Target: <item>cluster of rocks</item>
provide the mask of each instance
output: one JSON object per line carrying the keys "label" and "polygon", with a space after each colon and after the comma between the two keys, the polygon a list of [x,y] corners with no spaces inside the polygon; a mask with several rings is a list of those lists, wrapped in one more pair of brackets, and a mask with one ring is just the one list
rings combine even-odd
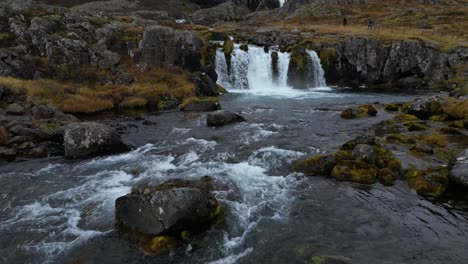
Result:
{"label": "cluster of rocks", "polygon": [[122,141],[120,136],[114,129],[102,124],[93,122],[82,122],[73,115],[63,113],[55,107],[47,105],[32,106],[22,101],[19,102],[11,101],[11,91],[0,88],[0,162],[9,162],[19,158],[45,158],[51,156],[64,156],[68,158],[79,158],[90,157],[102,154],[121,152],[129,149]]}
{"label": "cluster of rocks", "polygon": [[[465,97],[455,98],[430,97],[405,103],[384,105],[384,109],[390,113],[395,114],[393,118],[382,122],[374,129],[380,133],[377,137],[374,133],[367,133],[342,145],[339,150],[334,153],[315,156],[296,162],[295,170],[311,175],[325,175],[340,180],[369,184],[379,181],[383,184],[390,185],[397,179],[405,180],[411,189],[421,195],[440,198],[446,195],[453,186],[468,188],[467,157],[467,147],[464,141],[468,135],[468,101]],[[346,116],[356,112],[355,117],[369,116],[361,109],[367,109],[368,105],[347,109],[342,113]]]}

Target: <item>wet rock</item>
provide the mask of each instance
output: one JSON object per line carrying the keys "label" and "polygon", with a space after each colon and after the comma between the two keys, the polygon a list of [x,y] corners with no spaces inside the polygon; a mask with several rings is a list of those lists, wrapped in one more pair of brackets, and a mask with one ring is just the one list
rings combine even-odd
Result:
{"label": "wet rock", "polygon": [[210,185],[206,178],[199,181],[171,180],[155,187],[141,188],[125,196],[119,197],[116,201],[115,205],[116,209],[116,220],[119,227],[123,230],[133,234],[142,234],[148,236],[157,236],[163,234],[174,235],[178,235],[181,231],[186,230],[193,232],[199,232],[204,230],[211,225],[222,212],[222,208],[212,195]]}
{"label": "wet rock", "polygon": [[122,141],[120,136],[115,129],[106,125],[94,122],[83,122],[69,125],[65,127],[64,138],[65,158],[82,158],[100,155],[103,154],[108,154],[117,153],[129,150],[129,149]]}
{"label": "wet rock", "polygon": [[342,145],[340,149],[343,150],[352,150],[359,144],[365,144],[374,146],[377,142],[377,140],[375,136],[375,132],[374,131],[370,131],[368,132],[363,134],[359,136],[354,139],[349,141]]}
{"label": "wet rock", "polygon": [[310,63],[311,59],[308,54],[305,48],[299,45],[295,45],[290,50],[291,54],[290,59],[288,71],[288,85],[298,89],[304,89],[309,88],[309,83],[310,79],[308,75],[309,70],[308,67]]}
{"label": "wet rock", "polygon": [[405,107],[405,112],[409,114],[413,115],[421,119],[427,119],[432,116],[441,114],[443,113],[442,106],[439,99],[435,97],[430,97],[432,98],[420,99],[413,102],[409,105]]}
{"label": "wet rock", "polygon": [[210,127],[218,127],[234,123],[243,122],[247,121],[243,118],[243,117],[236,113],[230,112],[219,112],[221,113],[208,114],[207,119],[207,125]]}
{"label": "wet rock", "polygon": [[15,150],[3,147],[0,147],[0,161],[5,161],[9,162],[15,160],[17,154]]}
{"label": "wet rock", "polygon": [[8,107],[6,109],[6,113],[10,115],[22,115],[26,113],[26,111],[23,107],[16,103],[15,103],[8,105]]}
{"label": "wet rock", "polygon": [[206,99],[204,100],[195,100],[189,103],[181,108],[182,111],[196,111],[200,112],[211,111],[215,111],[220,109],[220,105],[218,101],[213,99]]}
{"label": "wet rock", "polygon": [[341,117],[347,119],[351,119],[368,117],[375,116],[377,115],[377,111],[372,105],[366,104],[367,105],[362,105],[357,107],[353,107],[345,109],[341,114]]}
{"label": "wet rock", "polygon": [[295,165],[295,169],[296,171],[311,175],[329,175],[333,169],[336,163],[335,155],[331,154],[323,154],[325,155],[320,155],[309,158],[299,161]]}
{"label": "wet rock", "polygon": [[376,154],[373,146],[364,144],[359,144],[353,149],[352,153],[352,157],[357,160],[361,160],[367,163],[372,164],[373,164],[376,157]]}
{"label": "wet rock", "polygon": [[33,140],[35,138],[24,136],[12,136],[7,143],[7,145],[16,145],[21,144],[25,142],[29,142]]}
{"label": "wet rock", "polygon": [[344,160],[339,163],[339,165],[335,166],[331,172],[331,176],[338,180],[343,181],[352,181],[358,183],[367,184],[371,184],[375,182],[377,178],[378,170],[375,166],[366,163],[361,161],[355,160]]}
{"label": "wet rock", "polygon": [[456,159],[456,161],[450,172],[449,176],[450,180],[454,182],[462,185],[466,187],[468,187],[468,149],[465,149],[464,152],[459,155]]}
{"label": "wet rock", "polygon": [[61,124],[57,122],[50,122],[42,124],[39,127],[40,138],[47,140],[50,140],[62,142],[63,140],[64,131],[65,127]]}
{"label": "wet rock", "polygon": [[384,169],[379,169],[378,174],[378,179],[381,184],[389,186],[393,184],[397,177],[393,171],[387,168],[382,168]]}

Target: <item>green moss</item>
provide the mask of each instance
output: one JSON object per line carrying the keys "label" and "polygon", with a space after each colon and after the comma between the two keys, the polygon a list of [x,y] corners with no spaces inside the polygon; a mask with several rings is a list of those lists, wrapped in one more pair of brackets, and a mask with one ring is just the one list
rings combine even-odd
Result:
{"label": "green moss", "polygon": [[408,137],[406,135],[402,134],[392,134],[386,137],[386,141],[390,143],[403,144],[408,143]]}
{"label": "green moss", "polygon": [[434,150],[434,155],[439,159],[446,162],[448,165],[453,163],[455,161],[456,157],[461,151],[462,150],[456,149],[450,149],[442,148],[438,148]]}
{"label": "green moss", "polygon": [[143,251],[147,254],[152,255],[162,255],[167,254],[171,251],[174,250],[180,245],[179,241],[175,238],[170,236],[157,236],[157,237],[146,239],[140,242],[140,246]]}
{"label": "green moss", "polygon": [[323,155],[319,155],[302,160],[297,162],[294,167],[295,171],[302,172],[311,175],[328,175],[332,170],[336,163],[335,156],[330,154],[325,154]]}
{"label": "green moss", "polygon": [[331,173],[331,176],[339,180],[346,181],[352,181],[358,183],[367,184],[371,184],[376,181],[377,173],[377,168],[374,166],[366,163],[362,161],[352,160],[346,160],[339,163],[339,165],[334,167]]}
{"label": "green moss", "polygon": [[377,115],[377,111],[373,106],[369,104],[364,104],[366,105],[359,105],[361,106],[346,109],[341,113],[341,117],[347,119],[362,118],[371,116],[375,116]]}
{"label": "green moss", "polygon": [[399,106],[395,104],[387,104],[384,109],[387,111],[397,111],[399,110]]}
{"label": "green moss", "polygon": [[226,225],[226,216],[224,207],[220,204],[218,203],[211,214],[210,213],[210,218],[213,222],[214,220],[214,226],[218,228],[224,228]]}
{"label": "green moss", "polygon": [[464,128],[464,120],[458,120],[453,122],[449,125],[452,127],[460,128]]}
{"label": "green moss", "polygon": [[407,180],[409,187],[413,190],[422,195],[434,197],[440,197],[444,193],[447,188],[448,184],[448,169],[443,167],[434,169],[430,168],[423,170],[418,170],[413,167],[406,172],[405,177]]}
{"label": "green moss", "polygon": [[444,114],[439,114],[441,115],[434,115],[429,118],[432,121],[439,122],[443,122],[447,120],[448,119],[448,115]]}
{"label": "green moss", "polygon": [[217,88],[217,93],[221,94],[225,94],[229,93],[224,87],[218,84],[216,84]]}
{"label": "green moss", "polygon": [[191,236],[190,232],[186,230],[185,230],[180,233],[180,237],[183,241],[188,242],[190,240]]}
{"label": "green moss", "polygon": [[308,61],[306,56],[305,55],[305,50],[302,46],[298,45],[293,46],[288,48],[288,52],[290,52],[290,67],[295,68],[298,72],[302,72],[306,70],[307,62]]}
{"label": "green moss", "polygon": [[396,115],[393,119],[393,121],[411,121],[418,120],[418,118],[416,116],[408,114],[400,114]]}
{"label": "green moss", "polygon": [[417,131],[423,131],[428,129],[428,127],[422,124],[414,122],[409,121],[402,124],[408,127],[408,131],[412,132]]}
{"label": "green moss", "polygon": [[223,52],[225,56],[226,63],[227,63],[228,71],[230,74],[231,70],[231,57],[232,53],[234,50],[234,44],[232,40],[228,37],[225,40],[223,47]]}
{"label": "green moss", "polygon": [[328,69],[337,63],[337,58],[338,58],[336,49],[334,48],[325,48],[321,50],[320,49],[319,55],[321,62],[322,66],[326,69]]}
{"label": "green moss", "polygon": [[378,174],[378,178],[381,183],[386,186],[393,185],[395,180],[396,180],[396,176],[393,172],[392,170],[385,168],[383,169],[379,169]]}

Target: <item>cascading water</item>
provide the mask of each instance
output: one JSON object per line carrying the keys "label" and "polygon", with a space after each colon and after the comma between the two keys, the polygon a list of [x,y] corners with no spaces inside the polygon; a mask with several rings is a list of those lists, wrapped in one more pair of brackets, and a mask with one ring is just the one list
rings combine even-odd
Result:
{"label": "cascading water", "polygon": [[309,77],[311,87],[326,87],[326,83],[324,75],[325,74],[323,69],[322,68],[321,62],[319,57],[316,52],[311,50],[307,50],[307,54],[308,53],[311,60],[310,61],[308,66],[309,70],[310,78]]}
{"label": "cascading water", "polygon": [[267,54],[262,47],[250,46],[247,52],[240,49],[240,45],[236,44],[233,52],[231,55],[231,72],[229,73],[225,57],[223,51],[219,49],[216,55],[216,70],[219,77],[218,82],[224,87],[229,90],[249,90],[257,92],[268,92],[289,89],[286,83],[290,54],[278,52],[277,71],[277,75],[275,75],[273,70],[272,55],[275,51],[270,50]]}
{"label": "cascading water", "polygon": [[[270,94],[296,94],[301,92],[288,86],[288,73],[290,58],[290,54],[277,51],[271,49],[266,53],[262,47],[254,46],[249,46],[247,51],[240,49],[240,44],[235,44],[235,48],[231,55],[231,66],[229,71],[225,56],[222,49],[218,49],[216,55],[216,70],[218,74],[218,83],[230,91],[247,91],[255,93]],[[324,74],[319,57],[315,51],[309,50],[307,52],[309,56],[307,68],[307,85],[303,89],[311,88],[326,87]]]}
{"label": "cascading water", "polygon": [[281,8],[282,7],[284,6],[284,5],[287,1],[288,0],[279,0]]}

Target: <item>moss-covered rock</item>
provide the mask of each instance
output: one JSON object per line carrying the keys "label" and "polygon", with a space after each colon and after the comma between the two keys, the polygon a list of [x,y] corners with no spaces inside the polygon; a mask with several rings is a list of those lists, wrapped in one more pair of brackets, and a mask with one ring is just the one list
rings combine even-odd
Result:
{"label": "moss-covered rock", "polygon": [[217,93],[220,94],[225,94],[229,93],[224,87],[219,84],[216,84],[217,88]]}
{"label": "moss-covered rock", "polygon": [[229,74],[231,71],[231,57],[232,53],[234,50],[234,44],[232,40],[228,37],[226,37],[223,47],[223,51],[227,65],[228,71]]}
{"label": "moss-covered rock", "polygon": [[329,175],[336,163],[335,155],[331,154],[326,154],[322,155],[319,155],[299,161],[295,165],[294,167],[296,171],[304,173],[310,175]]}
{"label": "moss-covered rock", "polygon": [[314,256],[311,260],[312,264],[350,264],[351,262],[352,261],[348,258],[340,256],[322,255],[318,256]]}
{"label": "moss-covered rock", "polygon": [[303,89],[308,88],[309,80],[307,72],[308,70],[308,65],[311,59],[310,59],[308,54],[306,50],[303,46],[299,45],[295,45],[287,49],[290,53],[290,59],[288,71],[288,85],[295,88],[299,89]]}
{"label": "moss-covered rock", "polygon": [[332,172],[331,176],[339,180],[347,180],[352,181],[358,183],[366,184],[370,184],[375,183],[377,177],[378,169],[373,165],[366,163],[362,161],[354,160],[347,160],[341,162],[339,166],[335,166]]}
{"label": "moss-covered rock", "polygon": [[384,108],[387,111],[392,112],[399,111],[399,106],[396,104],[386,104]]}
{"label": "moss-covered rock", "polygon": [[442,114],[438,115],[434,115],[429,118],[431,121],[442,122],[447,121],[449,117],[447,117],[449,116],[445,114]]}
{"label": "moss-covered rock", "polygon": [[378,170],[378,176],[379,182],[385,185],[390,186],[388,185],[393,185],[396,178],[397,178],[395,174],[392,170],[385,168]]}
{"label": "moss-covered rock", "polygon": [[244,52],[248,52],[249,49],[248,45],[244,44],[239,47],[240,49],[240,50],[246,51]]}
{"label": "moss-covered rock", "polygon": [[427,119],[434,115],[438,115],[443,113],[442,106],[440,98],[436,97],[430,97],[432,98],[420,99],[408,104],[404,107],[404,111],[409,114],[413,115],[421,119]]}
{"label": "moss-covered rock", "polygon": [[325,48],[320,50],[319,55],[323,69],[329,69],[334,65],[337,63],[338,55],[338,54],[335,48]]}
{"label": "moss-covered rock", "polygon": [[408,127],[408,131],[410,132],[421,131],[427,130],[429,127],[420,123],[414,122],[405,122],[404,125]]}
{"label": "moss-covered rock", "polygon": [[439,197],[443,195],[448,185],[448,169],[444,167],[439,168],[430,168],[423,170],[419,170],[411,168],[406,172],[405,177],[411,189],[422,195],[434,197]]}
{"label": "moss-covered rock", "polygon": [[181,244],[179,240],[174,237],[170,236],[156,236],[156,237],[145,239],[140,242],[140,247],[145,254],[152,255],[162,255],[167,254],[172,251],[177,249]]}
{"label": "moss-covered rock", "polygon": [[341,117],[345,119],[351,119],[368,117],[372,116],[376,116],[378,111],[371,105],[369,104],[364,104],[366,105],[361,105],[357,107],[353,107],[345,109],[341,114]]}

